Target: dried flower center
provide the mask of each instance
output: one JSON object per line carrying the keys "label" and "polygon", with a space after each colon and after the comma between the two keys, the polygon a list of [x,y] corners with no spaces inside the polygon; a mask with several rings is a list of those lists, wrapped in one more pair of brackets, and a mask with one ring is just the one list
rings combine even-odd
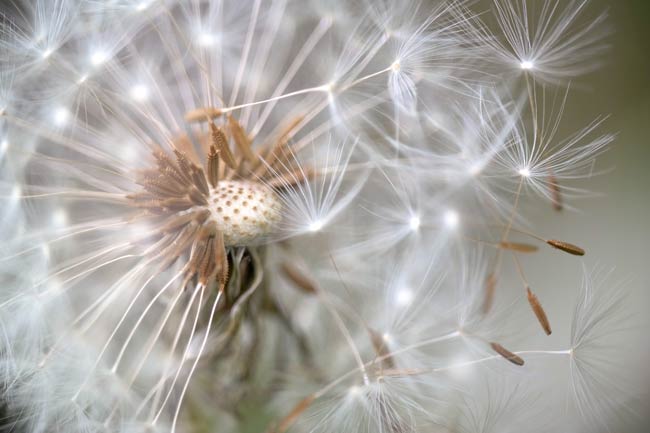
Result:
{"label": "dried flower center", "polygon": [[154,153],[156,165],[142,172],[139,180],[142,190],[128,196],[133,206],[142,209],[154,230],[155,245],[147,251],[163,262],[163,267],[170,265],[180,258],[186,258],[185,271],[188,279],[196,277],[199,283],[207,285],[217,281],[223,288],[229,277],[228,247],[253,245],[269,235],[282,216],[282,206],[279,191],[306,180],[310,170],[297,167],[292,151],[287,148],[287,139],[298,122],[294,121],[281,135],[256,152],[251,148],[252,141],[244,129],[234,117],[229,116],[218,127],[211,118],[214,113],[207,109],[197,110],[202,115],[192,121],[203,119],[208,122],[208,131],[198,132],[194,138],[205,151],[202,158],[196,151],[189,137],[177,137],[172,154],[161,150]]}
{"label": "dried flower center", "polygon": [[235,246],[251,244],[270,234],[275,224],[280,221],[282,205],[276,193],[270,188],[258,182],[246,181],[222,181],[212,190],[209,207],[211,214],[211,219],[215,221],[224,237],[225,246]]}

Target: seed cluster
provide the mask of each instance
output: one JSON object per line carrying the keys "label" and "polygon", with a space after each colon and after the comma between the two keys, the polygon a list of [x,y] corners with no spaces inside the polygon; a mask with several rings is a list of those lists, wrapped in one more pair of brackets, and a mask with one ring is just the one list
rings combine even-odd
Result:
{"label": "seed cluster", "polygon": [[[157,247],[150,252],[159,256],[165,268],[181,257],[188,257],[185,272],[188,278],[197,277],[199,283],[207,285],[215,280],[225,286],[228,276],[228,248],[236,246],[249,246],[259,242],[271,233],[282,217],[282,205],[279,195],[283,189],[305,181],[306,177],[296,177],[296,161],[286,158],[293,153],[287,146],[287,132],[255,154],[251,147],[251,141],[238,121],[230,115],[222,127],[217,126],[207,114],[208,132],[198,133],[196,139],[205,150],[204,163],[194,152],[191,140],[186,137],[177,140],[172,156],[161,149],[154,153],[155,167],[143,172],[138,182],[143,191],[128,196],[132,205],[142,210],[153,228]],[[235,142],[232,150],[229,137]]]}

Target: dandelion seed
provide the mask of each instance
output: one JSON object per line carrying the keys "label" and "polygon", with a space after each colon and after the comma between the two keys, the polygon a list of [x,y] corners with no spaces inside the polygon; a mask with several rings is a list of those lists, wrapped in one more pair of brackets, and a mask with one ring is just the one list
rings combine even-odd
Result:
{"label": "dandelion seed", "polygon": [[555,240],[547,240],[546,243],[557,249],[558,249],[573,255],[581,256],[585,255],[585,250],[577,246],[563,241]]}
{"label": "dandelion seed", "polygon": [[521,357],[506,349],[501,345],[491,341],[490,345],[492,349],[504,358],[514,364],[520,366],[524,366],[524,361]]}
{"label": "dandelion seed", "polygon": [[210,121],[209,125],[211,133],[212,144],[218,151],[221,157],[229,168],[236,171],[238,165],[229,147],[227,138],[223,131],[214,124],[214,122]]}
{"label": "dandelion seed", "polygon": [[531,290],[529,287],[526,287],[528,301],[531,307],[541,326],[547,335],[551,335],[552,332],[548,318],[537,297]]}
{"label": "dandelion seed", "polygon": [[[605,13],[590,19],[584,19],[586,1],[572,1],[564,2],[557,0],[532,4],[519,0],[512,1],[496,0],[494,4],[498,21],[506,40],[502,46],[498,41],[491,42],[498,57],[502,57],[505,62],[515,62],[522,70],[531,72],[537,77],[546,81],[556,82],[578,76],[592,70],[599,65],[593,58],[607,49],[602,40],[607,31],[603,24]],[[567,37],[572,43],[566,43]]]}

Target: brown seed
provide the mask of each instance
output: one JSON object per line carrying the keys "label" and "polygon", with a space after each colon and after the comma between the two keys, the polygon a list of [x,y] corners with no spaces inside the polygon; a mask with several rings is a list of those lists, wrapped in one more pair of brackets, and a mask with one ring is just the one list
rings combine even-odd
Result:
{"label": "brown seed", "polygon": [[222,288],[225,287],[229,274],[229,266],[227,253],[225,247],[225,243],[223,233],[219,231],[215,235],[214,249],[216,268],[216,278]]}
{"label": "brown seed", "polygon": [[204,254],[199,263],[198,270],[198,280],[200,284],[206,285],[212,276],[216,269],[217,265],[215,261],[215,251],[214,247],[215,241],[213,236],[208,238],[206,245],[206,249]]}
{"label": "brown seed", "polygon": [[193,186],[193,187],[190,188],[188,192],[188,196],[192,202],[193,203],[199,206],[204,206],[208,204],[208,202],[205,195],[202,194],[197,188]]}
{"label": "brown seed", "polygon": [[192,202],[190,201],[189,197],[185,197],[181,198],[170,198],[166,199],[161,202],[164,207],[172,211],[176,212],[188,209],[192,206]]}
{"label": "brown seed", "polygon": [[185,121],[189,123],[196,122],[200,122],[210,120],[221,116],[223,112],[219,109],[214,107],[204,107],[189,111],[185,115]]}
{"label": "brown seed", "polygon": [[534,245],[521,243],[509,242],[501,242],[498,244],[500,248],[506,249],[522,253],[532,253],[537,251],[538,247]]}
{"label": "brown seed", "polygon": [[172,138],[172,143],[179,167],[186,172],[190,162],[199,163],[200,159],[197,154],[192,140],[185,134]]}
{"label": "brown seed", "polygon": [[581,256],[585,255],[585,250],[573,244],[568,243],[563,241],[555,240],[548,240],[545,242],[555,248],[576,256]]}
{"label": "brown seed", "polygon": [[513,353],[506,349],[501,345],[495,342],[491,342],[490,344],[493,350],[503,357],[507,360],[516,365],[520,366],[524,366],[524,360],[519,356]]}
{"label": "brown seed", "polygon": [[141,183],[145,190],[156,196],[162,198],[175,197],[184,196],[184,190],[176,184],[174,183],[167,182],[159,177],[160,178],[147,178]]}
{"label": "brown seed", "polygon": [[210,196],[209,187],[204,172],[202,168],[194,164],[190,165],[192,180],[194,184],[200,192],[207,196]]}
{"label": "brown seed", "polygon": [[218,184],[219,164],[219,157],[215,146],[211,145],[208,155],[207,168],[208,181],[213,188],[216,188]]}
{"label": "brown seed", "polygon": [[188,274],[193,275],[197,272],[201,264],[204,255],[206,251],[207,243],[204,239],[196,238],[193,243],[192,247],[192,251],[188,261]]}
{"label": "brown seed", "polygon": [[490,311],[493,304],[496,286],[497,282],[497,278],[494,273],[490,273],[487,278],[485,284],[485,296],[483,304],[483,312],[487,313]]}
{"label": "brown seed", "polygon": [[305,275],[299,270],[294,266],[287,262],[281,263],[281,269],[284,275],[298,288],[307,293],[313,294],[317,292],[317,286],[315,282]]}
{"label": "brown seed", "polygon": [[236,170],[237,164],[233,155],[229,147],[228,141],[226,136],[223,131],[214,124],[211,120],[209,124],[211,135],[211,141],[212,145],[214,145],[220,156],[224,161],[227,166],[233,170]]}
{"label": "brown seed", "polygon": [[541,326],[547,335],[551,335],[552,332],[549,321],[545,312],[542,306],[537,297],[531,290],[528,286],[527,289],[527,295],[528,301]]}
{"label": "brown seed", "polygon": [[191,162],[188,157],[185,153],[177,150],[174,151],[179,169],[179,171],[183,176],[187,183],[192,183],[191,172]]}

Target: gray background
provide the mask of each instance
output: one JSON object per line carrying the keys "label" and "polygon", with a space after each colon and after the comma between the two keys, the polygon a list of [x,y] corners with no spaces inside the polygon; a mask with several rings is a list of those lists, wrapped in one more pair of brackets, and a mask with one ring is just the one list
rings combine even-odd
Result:
{"label": "gray background", "polygon": [[[650,432],[650,339],[648,313],[650,303],[650,163],[650,2],[646,0],[594,0],[589,7],[596,10],[609,9],[613,33],[607,39],[611,46],[603,67],[581,80],[587,87],[571,92],[564,125],[565,131],[581,127],[587,121],[600,113],[612,115],[603,128],[619,134],[609,151],[598,159],[598,169],[612,169],[607,173],[593,178],[580,185],[602,195],[571,203],[580,211],[566,212],[559,218],[549,209],[540,210],[532,219],[540,232],[575,240],[585,246],[588,252],[584,261],[589,268],[598,265],[604,268],[615,268],[610,282],[622,282],[630,296],[629,315],[636,314],[633,321],[637,328],[624,342],[628,350],[623,356],[629,357],[630,375],[635,378],[642,393],[639,401],[629,402],[642,418],[621,427],[620,432]],[[529,268],[533,278],[543,281],[556,292],[550,306],[556,316],[570,318],[571,303],[563,293],[568,281],[580,281],[574,269],[560,265],[561,272],[537,267]]]}

